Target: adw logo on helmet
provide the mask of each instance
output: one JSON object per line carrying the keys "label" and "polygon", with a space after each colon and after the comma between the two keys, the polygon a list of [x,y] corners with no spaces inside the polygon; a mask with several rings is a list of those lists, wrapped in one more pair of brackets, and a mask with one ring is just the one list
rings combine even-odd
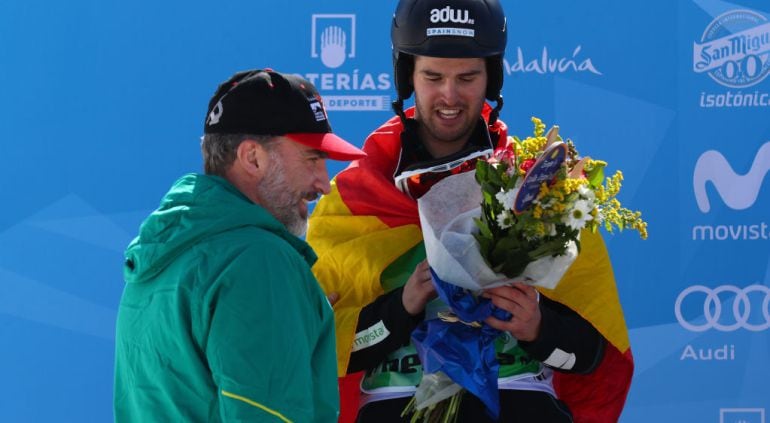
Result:
{"label": "adw logo on helmet", "polygon": [[469,10],[458,10],[454,9],[449,6],[447,6],[441,9],[432,9],[430,12],[430,21],[433,23],[446,23],[451,22],[455,23],[472,24],[474,23],[474,19],[469,17]]}

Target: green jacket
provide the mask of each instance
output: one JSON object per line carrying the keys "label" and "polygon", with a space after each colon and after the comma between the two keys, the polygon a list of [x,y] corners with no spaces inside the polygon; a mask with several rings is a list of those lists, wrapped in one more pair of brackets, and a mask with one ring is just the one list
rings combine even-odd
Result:
{"label": "green jacket", "polygon": [[119,308],[117,323],[114,411],[117,422],[206,422],[229,421],[268,422],[336,422],[339,404],[336,371],[333,310],[309,269],[317,258],[309,245],[291,234],[263,208],[254,204],[223,178],[190,174],[177,181],[156,210],[142,223],[139,236],[127,247],[124,274],[126,284]]}

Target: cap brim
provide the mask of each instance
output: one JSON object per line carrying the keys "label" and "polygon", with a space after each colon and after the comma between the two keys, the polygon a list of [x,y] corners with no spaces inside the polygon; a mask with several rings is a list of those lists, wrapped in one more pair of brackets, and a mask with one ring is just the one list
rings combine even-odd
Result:
{"label": "cap brim", "polygon": [[304,145],[327,153],[328,157],[333,160],[348,161],[360,159],[366,156],[365,152],[332,133],[291,133],[284,135],[288,138]]}

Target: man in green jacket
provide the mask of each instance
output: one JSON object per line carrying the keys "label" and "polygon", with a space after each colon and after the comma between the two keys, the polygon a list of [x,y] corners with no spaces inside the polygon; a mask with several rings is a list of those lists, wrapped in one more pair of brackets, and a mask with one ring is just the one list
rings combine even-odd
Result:
{"label": "man in green jacket", "polygon": [[209,104],[202,144],[205,174],[186,174],[174,184],[157,209],[142,223],[139,234],[126,249],[124,271],[126,284],[118,312],[114,408],[116,422],[213,422],[217,421],[284,422],[337,422],[338,406],[333,310],[310,270],[317,256],[301,238],[307,227],[308,203],[331,189],[324,159],[353,160],[366,154],[332,133],[322,101],[312,84],[301,78],[268,70],[242,71],[220,85]]}

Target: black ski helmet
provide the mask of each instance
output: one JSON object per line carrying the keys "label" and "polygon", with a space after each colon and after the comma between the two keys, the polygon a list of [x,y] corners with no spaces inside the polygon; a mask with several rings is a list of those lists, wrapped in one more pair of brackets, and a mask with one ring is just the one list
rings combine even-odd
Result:
{"label": "black ski helmet", "polygon": [[501,92],[503,81],[503,57],[507,41],[507,27],[504,12],[498,0],[400,0],[392,19],[391,34],[395,83],[399,104],[412,95],[413,88],[410,82],[415,55],[451,58],[485,58],[487,62],[488,81],[486,95],[488,100],[501,102]]}

